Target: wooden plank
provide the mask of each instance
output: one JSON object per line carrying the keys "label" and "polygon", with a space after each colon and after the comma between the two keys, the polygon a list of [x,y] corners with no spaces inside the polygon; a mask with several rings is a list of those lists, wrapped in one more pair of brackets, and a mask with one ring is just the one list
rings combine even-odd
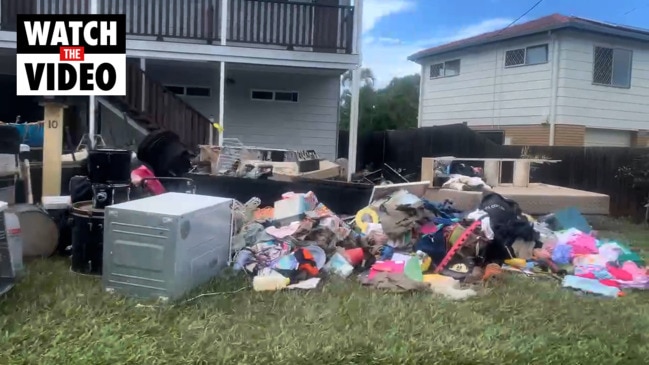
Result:
{"label": "wooden plank", "polygon": [[433,187],[433,182],[435,177],[434,166],[435,159],[433,158],[428,158],[424,157],[426,158],[422,158],[421,169],[421,181],[426,181],[430,183],[428,187]]}
{"label": "wooden plank", "polygon": [[48,102],[43,104],[44,108],[44,124],[43,159],[42,188],[42,196],[61,196],[61,191],[62,160],[64,128],[64,110],[66,106],[62,104],[53,102]]}
{"label": "wooden plank", "polygon": [[561,160],[554,160],[536,159],[514,158],[467,158],[457,157],[446,156],[442,157],[431,157],[438,161],[491,161],[510,162],[523,161],[527,161],[531,163],[554,163],[561,162]]}

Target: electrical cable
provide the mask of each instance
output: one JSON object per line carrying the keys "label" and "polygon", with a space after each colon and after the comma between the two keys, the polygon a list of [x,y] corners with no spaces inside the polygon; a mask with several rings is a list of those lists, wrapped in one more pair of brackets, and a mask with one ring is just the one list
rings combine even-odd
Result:
{"label": "electrical cable", "polygon": [[516,23],[521,19],[528,14],[543,2],[545,0],[538,0],[535,4],[530,7],[530,8],[517,18],[504,28],[499,31],[493,36],[491,37],[495,37],[499,35],[504,31]]}

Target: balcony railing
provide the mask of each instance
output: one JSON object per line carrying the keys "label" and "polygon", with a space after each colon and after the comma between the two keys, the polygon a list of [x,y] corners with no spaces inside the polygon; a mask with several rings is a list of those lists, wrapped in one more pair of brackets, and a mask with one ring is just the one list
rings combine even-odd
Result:
{"label": "balcony railing", "polygon": [[178,134],[182,141],[189,146],[194,146],[207,143],[211,121],[183,100],[168,90],[141,70],[138,63],[127,62],[127,91],[125,96],[117,98],[127,106],[135,115],[142,111],[141,116],[159,128],[173,131]]}
{"label": "balcony railing", "polygon": [[[274,48],[322,52],[351,53],[354,22],[354,6],[346,6],[289,2],[285,0],[230,0],[227,15],[227,45],[261,45]],[[221,20],[222,0],[98,0],[98,13],[113,14],[127,14],[127,34],[132,36],[149,37],[162,41],[176,41],[191,40],[219,44],[221,39]],[[0,0],[0,30],[16,31],[16,14],[26,13],[45,14],[82,14],[90,12],[90,0]]]}

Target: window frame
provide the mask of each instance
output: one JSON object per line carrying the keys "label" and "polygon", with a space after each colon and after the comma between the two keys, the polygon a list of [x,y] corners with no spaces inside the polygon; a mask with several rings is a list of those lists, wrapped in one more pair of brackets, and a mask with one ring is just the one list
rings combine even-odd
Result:
{"label": "window frame", "polygon": [[[549,63],[549,58],[550,54],[549,53],[550,49],[548,43],[537,44],[533,45],[509,49],[505,50],[503,57],[503,65],[505,69],[521,67],[529,66],[533,66],[545,64]],[[539,47],[544,47],[546,51],[546,59],[544,62],[534,63],[528,63],[528,56],[527,58],[528,49],[533,48],[537,48]],[[521,50],[521,48],[524,52],[523,58],[524,62],[521,64],[507,66],[506,63],[507,57],[507,53],[513,51]]]}
{"label": "window frame", "polygon": [[[250,100],[256,102],[271,102],[280,103],[297,104],[300,100],[300,96],[298,91],[277,90],[259,89],[250,89]],[[290,100],[276,100],[276,93],[289,94],[294,94],[296,101]],[[262,99],[254,98],[253,95],[256,92],[261,92],[272,93],[272,99]]]}
{"label": "window frame", "polygon": [[[175,95],[179,97],[194,98],[201,98],[203,99],[212,97],[212,88],[210,87],[194,85],[167,84],[163,84],[163,87]],[[205,96],[197,95],[187,95],[187,88],[199,89],[203,89],[208,90],[209,95]],[[183,88],[183,94],[173,92],[170,88]]]}
{"label": "window frame", "polygon": [[[632,84],[632,76],[633,64],[634,50],[625,48],[607,45],[595,44],[593,47],[593,66],[591,72],[591,84],[595,86],[599,86],[616,88],[623,89],[630,89]],[[598,48],[612,49],[611,77],[611,83],[609,84],[595,82],[595,75],[596,59],[595,61],[597,47]],[[629,77],[628,84],[625,86],[617,85],[613,84],[613,73],[615,65],[615,50],[626,51],[630,53],[630,62],[628,71]]]}
{"label": "window frame", "polygon": [[[456,58],[448,60],[442,62],[438,62],[432,63],[429,66],[429,78],[430,80],[443,78],[454,77],[461,75],[461,58]],[[446,68],[447,70],[446,64],[451,62],[455,62],[456,60],[458,63],[458,70],[457,74],[453,75],[446,75]],[[442,65],[441,71],[441,75],[439,76],[432,76],[432,67],[438,65]]]}

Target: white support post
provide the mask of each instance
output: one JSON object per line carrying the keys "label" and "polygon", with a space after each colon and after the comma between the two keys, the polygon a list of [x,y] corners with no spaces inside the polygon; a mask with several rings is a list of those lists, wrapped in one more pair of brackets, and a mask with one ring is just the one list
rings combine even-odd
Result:
{"label": "white support post", "polygon": [[90,148],[94,150],[95,144],[95,137],[97,133],[96,126],[96,97],[91,95],[89,96],[88,123],[88,136],[90,140]]}
{"label": "white support post", "polygon": [[[146,111],[146,85],[144,77],[142,80],[141,91],[142,95],[141,102],[142,111]],[[140,68],[144,73],[146,70],[146,59],[144,58],[140,58]]]}
{"label": "white support post", "polygon": [[220,63],[220,68],[219,91],[219,118],[218,122],[222,128],[219,131],[219,136],[218,140],[219,146],[222,146],[223,140],[223,132],[225,127],[224,123],[225,93],[225,71],[226,63],[222,61]]}
{"label": "white support post", "polygon": [[[96,127],[96,108],[97,102],[95,96],[89,96],[88,123],[88,136],[91,144],[90,148],[94,150],[95,144],[95,137],[97,132]],[[98,0],[90,0],[89,9],[91,14],[98,14],[99,10]]]}
{"label": "white support post", "polygon": [[351,102],[349,129],[349,143],[348,158],[347,181],[351,181],[352,176],[356,171],[357,163],[356,159],[357,153],[358,131],[359,107],[360,83],[360,76],[361,68],[358,67],[352,71]]}
{"label": "white support post", "polygon": [[221,37],[220,41],[221,45],[226,45],[227,35],[228,14],[228,10],[229,0],[221,0],[221,12],[220,21],[221,19],[220,30]]}
{"label": "white support post", "polygon": [[352,71],[351,94],[351,104],[349,130],[349,142],[348,157],[347,180],[351,181],[352,175],[356,172],[357,164],[358,123],[359,115],[360,78],[361,74],[362,58],[362,24],[363,0],[354,0],[354,17],[355,15],[353,46],[355,53],[359,55],[359,63],[356,68]]}
{"label": "white support post", "polygon": [[[221,61],[219,69],[220,73],[219,82],[219,115],[218,122],[221,127],[219,130],[218,146],[222,146],[223,142],[223,133],[225,126],[224,120],[225,98],[225,62]],[[228,13],[229,0],[221,0],[220,27],[220,45],[225,46],[227,42],[228,18],[229,11]]]}
{"label": "white support post", "polygon": [[352,53],[361,55],[362,33],[362,16],[363,0],[354,0],[354,24],[352,42]]}
{"label": "white support post", "polygon": [[215,122],[214,116],[212,115],[210,115],[209,119],[211,124],[208,128],[208,142],[209,146],[213,146],[214,144],[214,129],[213,125]]}

